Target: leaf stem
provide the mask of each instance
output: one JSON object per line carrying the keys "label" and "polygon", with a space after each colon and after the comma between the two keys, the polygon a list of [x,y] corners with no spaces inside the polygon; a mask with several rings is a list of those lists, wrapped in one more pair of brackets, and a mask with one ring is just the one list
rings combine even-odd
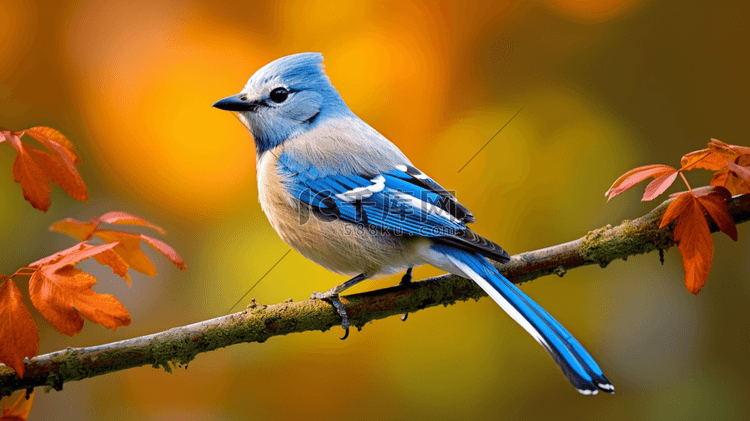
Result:
{"label": "leaf stem", "polygon": [[688,188],[690,192],[694,197],[695,195],[693,191],[685,177],[682,170],[680,170],[679,173],[684,182]]}

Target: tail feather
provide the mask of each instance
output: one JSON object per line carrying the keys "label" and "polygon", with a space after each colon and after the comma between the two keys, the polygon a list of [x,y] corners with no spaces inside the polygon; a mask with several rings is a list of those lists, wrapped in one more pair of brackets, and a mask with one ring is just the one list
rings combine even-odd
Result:
{"label": "tail feather", "polygon": [[595,394],[600,390],[610,393],[614,393],[614,387],[604,376],[602,371],[590,355],[574,337],[540,306],[504,277],[481,255],[449,246],[436,244],[432,246],[433,250],[439,253],[468,277],[475,281],[485,291],[550,354],[573,386],[584,394]]}
{"label": "tail feather", "polygon": [[515,292],[541,316],[545,322],[556,331],[561,338],[565,340],[569,348],[579,360],[598,388],[607,393],[614,393],[614,387],[604,375],[601,369],[592,357],[578,341],[555,319],[543,308],[529,297],[522,291],[514,286]]}

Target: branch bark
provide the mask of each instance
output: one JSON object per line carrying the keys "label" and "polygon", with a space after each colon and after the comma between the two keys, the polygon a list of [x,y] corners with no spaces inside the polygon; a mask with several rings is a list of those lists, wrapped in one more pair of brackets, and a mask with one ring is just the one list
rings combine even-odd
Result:
{"label": "branch bark", "polygon": [[[188,364],[197,354],[244,342],[263,342],[271,337],[297,332],[319,330],[324,331],[340,325],[341,321],[335,309],[330,304],[317,300],[294,302],[290,301],[273,305],[250,304],[244,311],[142,337],[91,347],[67,349],[35,357],[26,361],[26,376],[21,380],[11,368],[0,364],[0,395],[10,395],[13,391],[43,386],[61,390],[65,382],[84,379],[126,369],[148,365],[171,372],[171,365],[180,366]],[[562,276],[570,269],[586,265],[597,264],[604,267],[613,260],[657,250],[665,250],[674,245],[672,238],[674,224],[659,230],[660,219],[672,199],[668,199],[646,215],[631,221],[626,221],[615,227],[607,226],[590,232],[577,240],[543,249],[514,255],[509,263],[496,266],[511,282],[520,283],[553,273]],[[447,305],[470,299],[478,299],[487,295],[473,282],[453,275],[443,275],[410,284],[341,297],[353,325],[359,328],[371,321],[439,305]],[[728,203],[730,213],[738,224],[750,220],[750,194],[733,197]],[[711,225],[711,231],[716,232],[718,227]]]}

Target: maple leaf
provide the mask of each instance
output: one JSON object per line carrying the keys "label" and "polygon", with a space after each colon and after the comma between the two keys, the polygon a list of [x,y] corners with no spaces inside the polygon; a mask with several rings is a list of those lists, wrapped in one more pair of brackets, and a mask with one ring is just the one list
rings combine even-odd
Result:
{"label": "maple leaf", "polygon": [[12,279],[0,274],[0,337],[2,341],[0,345],[0,361],[15,370],[19,377],[23,378],[25,371],[24,357],[32,358],[38,353],[39,339],[36,325],[30,312],[22,300],[22,294]]}
{"label": "maple leaf", "polygon": [[[142,241],[156,249],[181,269],[186,269],[186,265],[177,252],[164,242],[148,236],[120,231],[99,229],[100,223],[104,222],[112,224],[127,224],[147,227],[158,231],[163,234],[167,234],[165,230],[139,217],[123,212],[110,212],[99,217],[91,218],[87,223],[68,218],[57,222],[50,227],[51,230],[61,232],[72,236],[80,240],[87,240],[93,237],[97,237],[108,243],[118,243],[113,250],[124,262],[135,270],[152,277],[156,276],[157,270],[149,258],[142,252],[140,245]],[[129,285],[129,278],[125,278]]]}
{"label": "maple leaf", "polygon": [[738,234],[735,222],[728,210],[727,202],[731,197],[730,191],[722,187],[716,187],[704,195],[696,195],[696,198],[703,208],[711,217],[719,229],[735,241],[738,241]]}
{"label": "maple leaf", "polygon": [[677,244],[682,256],[686,287],[692,294],[697,295],[706,282],[711,266],[713,254],[713,244],[709,227],[703,213],[703,209],[697,198],[692,193],[688,192],[679,196],[670,205],[662,220],[660,227],[664,227],[679,217],[677,224],[674,230],[674,240]]}
{"label": "maple leaf", "polygon": [[91,288],[99,282],[92,276],[73,266],[86,258],[99,256],[112,250],[118,243],[107,244],[96,246],[81,243],[55,255],[45,258],[31,264],[30,268],[38,268],[31,276],[29,287],[31,301],[47,320],[60,332],[73,337],[83,329],[83,317],[113,330],[131,323],[130,315],[122,304],[113,295],[96,293]]}
{"label": "maple leaf", "polygon": [[3,396],[0,400],[0,421],[24,421],[28,418],[34,399],[34,392],[29,393],[28,400],[26,396],[27,391],[23,389],[15,391],[9,396]]}
{"label": "maple leaf", "polygon": [[[7,140],[16,150],[17,154],[13,167],[14,180],[20,183],[25,198],[36,208],[46,212],[51,204],[49,195],[51,191],[49,182],[59,185],[73,198],[84,201],[88,198],[85,185],[75,166],[80,160],[70,141],[57,130],[46,127],[34,127],[19,132],[7,131],[0,132],[0,142]],[[23,144],[20,139],[24,134],[28,134],[40,142],[48,151],[43,151]]]}
{"label": "maple leaf", "polygon": [[681,160],[682,171],[686,171],[698,168],[716,171],[721,170],[727,167],[727,161],[734,161],[738,156],[750,154],[750,148],[741,146],[729,145],[716,139],[712,139],[708,144],[708,148],[690,153],[683,156]]}
{"label": "maple leaf", "polygon": [[643,181],[651,177],[656,179],[647,186],[647,190],[642,200],[651,200],[668,188],[677,176],[678,170],[670,166],[657,164],[653,164],[636,168],[627,172],[617,179],[605,194],[608,200],[628,190]]}
{"label": "maple leaf", "polygon": [[712,186],[724,186],[732,195],[750,193],[750,154],[739,154],[733,161],[728,159],[725,168],[715,173],[710,183]]}
{"label": "maple leaf", "polygon": [[166,230],[156,225],[151,223],[144,219],[125,212],[118,211],[114,211],[105,214],[98,218],[99,221],[112,224],[122,224],[144,226],[155,230],[163,235],[167,234]]}
{"label": "maple leaf", "polygon": [[51,190],[46,174],[32,158],[30,154],[25,149],[18,136],[14,134],[4,136],[17,151],[17,155],[13,165],[13,170],[14,181],[19,182],[21,185],[24,198],[30,202],[34,208],[42,210],[46,212],[51,203],[49,195]]}
{"label": "maple leaf", "polygon": [[686,286],[692,294],[697,295],[705,284],[711,267],[713,252],[713,244],[708,222],[703,212],[708,213],[722,232],[730,236],[733,240],[737,241],[737,231],[735,223],[728,211],[726,200],[731,197],[726,189],[719,187],[704,189],[697,195],[692,192],[685,192],[681,194],[670,204],[665,213],[660,224],[660,229],[666,226],[679,217],[673,236],[681,253],[685,275]]}

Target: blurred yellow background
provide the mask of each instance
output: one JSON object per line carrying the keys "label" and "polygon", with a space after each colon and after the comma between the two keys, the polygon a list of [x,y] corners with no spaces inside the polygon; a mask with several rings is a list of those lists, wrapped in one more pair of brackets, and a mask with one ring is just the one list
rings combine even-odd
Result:
{"label": "blurred yellow background", "polygon": [[[749,145],[750,81],[745,63],[750,37],[750,8],[740,2],[588,1],[381,2],[121,1],[3,1],[0,7],[0,126],[11,129],[50,125],[68,135],[82,156],[81,173],[89,188],[90,203],[78,203],[55,187],[50,212],[32,210],[11,175],[12,147],[0,144],[0,219],[0,273],[7,273],[75,242],[46,228],[65,216],[82,220],[114,210],[132,212],[168,229],[166,240],[180,253],[190,268],[182,273],[157,253],[150,253],[160,271],[155,280],[134,273],[132,289],[95,264],[81,265],[99,276],[98,291],[113,293],[131,310],[133,324],[114,333],[90,322],[75,339],[59,335],[35,312],[41,335],[40,353],[134,337],[222,315],[289,249],[269,226],[257,202],[254,146],[246,129],[228,113],[211,108],[213,101],[238,92],[254,71],[277,57],[304,51],[322,51],[330,78],[352,110],[399,146],[415,164],[456,195],[478,217],[474,229],[516,253],[570,241],[592,229],[642,215],[656,204],[639,202],[643,186],[606,204],[603,194],[617,177],[633,167],[654,163],[678,165],[681,154],[704,147],[712,136],[728,143]],[[678,250],[670,250],[662,267],[655,253],[534,281],[522,287],[586,345],[618,389],[615,396],[584,397],[576,393],[543,350],[489,299],[414,313],[405,323],[396,318],[375,322],[340,342],[341,330],[296,334],[201,355],[185,369],[171,375],[146,367],[64,385],[64,391],[37,395],[30,419],[82,420],[423,419],[746,419],[750,414],[750,263],[750,228],[740,225],[738,243],[716,234],[714,265],[707,285],[697,298],[686,291]],[[239,311],[252,297],[264,304],[303,299],[345,280],[291,252],[233,311]],[[457,171],[523,105],[524,109],[462,172]],[[395,284],[398,276],[357,286],[359,291]],[[695,185],[708,183],[709,173],[687,175]],[[417,279],[436,274],[435,270],[423,268],[415,271]]]}

